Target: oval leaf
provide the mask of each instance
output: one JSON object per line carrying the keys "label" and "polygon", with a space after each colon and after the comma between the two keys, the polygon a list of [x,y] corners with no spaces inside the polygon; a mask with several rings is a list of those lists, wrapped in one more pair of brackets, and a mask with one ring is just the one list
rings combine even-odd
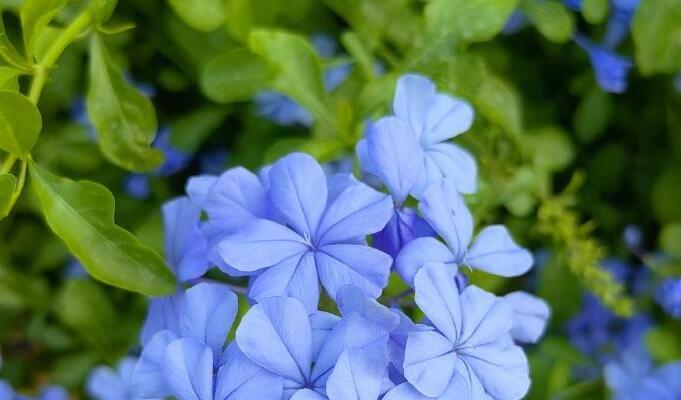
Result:
{"label": "oval leaf", "polygon": [[152,102],[125,80],[121,72],[109,55],[101,37],[94,35],[91,41],[90,54],[90,84],[86,100],[88,113],[97,131],[102,149],[106,157],[117,165],[133,171],[148,171],[158,167],[163,160],[162,152],[149,147],[156,135],[157,123]]}
{"label": "oval leaf", "polygon": [[168,0],[169,3],[180,18],[187,24],[193,28],[200,31],[209,32],[218,29],[225,22],[227,15],[225,3],[223,0]]}
{"label": "oval leaf", "polygon": [[236,49],[215,57],[203,69],[200,80],[202,91],[211,99],[221,103],[249,100],[258,90],[264,89],[270,78],[270,71],[263,59],[246,49]]}
{"label": "oval leaf", "polygon": [[18,157],[25,158],[30,152],[37,139],[42,127],[41,115],[35,105],[26,96],[14,91],[0,91],[0,148]]}
{"label": "oval leaf", "polygon": [[58,177],[39,168],[35,163],[31,162],[30,167],[32,186],[37,194],[48,225],[60,237],[93,277],[111,285],[152,296],[171,294],[175,289],[175,281],[171,271],[159,255],[144,245],[131,233],[116,225],[113,218],[114,212],[114,198],[105,187],[95,183],[86,181],[77,182]]}

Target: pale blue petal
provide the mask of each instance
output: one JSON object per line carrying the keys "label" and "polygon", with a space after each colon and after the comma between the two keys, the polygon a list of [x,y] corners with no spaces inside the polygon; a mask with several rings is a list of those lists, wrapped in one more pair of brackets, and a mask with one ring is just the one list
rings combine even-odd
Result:
{"label": "pale blue petal", "polygon": [[387,332],[392,332],[400,325],[400,316],[372,298],[367,297],[364,291],[352,285],[347,285],[340,288],[336,295],[336,302],[341,313],[345,316],[354,312],[366,319],[374,322],[384,327]]}
{"label": "pale blue petal", "polygon": [[343,352],[340,356],[334,368],[327,381],[326,388],[327,397],[331,400],[374,400],[378,399],[387,369],[388,360],[385,351],[385,346],[375,345],[359,349],[350,349]]}
{"label": "pale blue petal", "polygon": [[428,223],[424,220],[411,208],[405,208],[400,210],[396,210],[389,222],[381,232],[376,233],[373,237],[372,246],[394,257],[396,256],[405,245],[416,238],[428,236],[433,236],[434,232]]}
{"label": "pale blue petal", "polygon": [[203,210],[207,210],[208,200],[208,195],[212,187],[217,181],[219,177],[212,175],[200,175],[198,176],[194,176],[189,178],[186,185],[185,190],[187,194],[193,203]]}
{"label": "pale blue petal", "polygon": [[326,342],[328,336],[338,323],[340,321],[340,317],[330,313],[322,311],[317,311],[309,316],[310,324],[312,329],[313,351],[313,359],[317,358],[318,354],[322,347]]}
{"label": "pale blue petal", "polygon": [[507,294],[504,298],[510,305],[513,311],[513,324],[511,330],[511,335],[515,341],[523,343],[537,343],[542,336],[546,328],[550,315],[550,309],[548,304],[542,299],[526,292],[518,291]]}
{"label": "pale blue petal", "polygon": [[[5,400],[11,400],[13,399],[15,394],[13,389],[10,384],[6,381],[4,380],[0,380],[0,399]],[[99,398],[96,400],[100,400]]]}
{"label": "pale blue petal", "polygon": [[278,399],[282,396],[283,388],[282,378],[267,371],[251,361],[241,352],[236,343],[232,343],[227,348],[221,359],[224,361],[218,371],[216,379],[215,395],[214,400],[267,400]]}
{"label": "pale blue petal", "polygon": [[470,285],[461,293],[460,300],[460,305],[462,316],[462,329],[459,334],[458,346],[471,347],[482,345],[492,342],[509,333],[513,322],[513,314],[512,309],[508,303],[503,299],[498,297],[475,286]]}
{"label": "pale blue petal", "polygon": [[180,322],[180,332],[183,337],[193,337],[208,345],[212,350],[214,354],[220,354],[237,313],[238,305],[237,297],[227,286],[217,283],[200,283],[186,291],[184,299],[181,305]]}
{"label": "pale blue petal", "polygon": [[454,182],[448,179],[432,184],[424,193],[418,208],[425,219],[444,240],[458,261],[462,261],[472,236],[473,228],[473,221],[472,216],[465,203],[462,196],[458,192]]}
{"label": "pale blue petal", "polygon": [[384,327],[372,321],[365,319],[356,313],[352,313],[342,318],[328,335],[327,340],[324,344],[317,357],[312,374],[312,382],[317,386],[323,386],[341,354],[348,349],[361,349],[368,346],[377,345],[386,346],[388,338],[388,333]]}
{"label": "pale blue petal", "polygon": [[176,334],[167,330],[156,333],[148,343],[144,346],[138,362],[133,372],[131,384],[135,391],[142,399],[159,398],[164,398],[171,395],[170,388],[166,383],[163,374],[163,359],[167,346],[178,338]]}
{"label": "pale blue petal", "polygon": [[111,367],[101,366],[94,369],[87,380],[85,390],[89,396],[97,400],[114,400],[125,399],[128,395],[127,389],[118,375]]}
{"label": "pale blue petal", "polygon": [[462,332],[463,324],[463,318],[459,294],[454,278],[456,271],[444,264],[427,264],[417,272],[414,280],[415,286],[415,302],[425,314],[429,321],[453,343],[457,343]]}
{"label": "pale blue petal", "polygon": [[117,370],[120,377],[124,385],[128,388],[132,388],[132,377],[138,361],[137,357],[128,356],[120,360],[117,366]]}
{"label": "pale blue petal", "polygon": [[40,400],[69,400],[69,395],[67,391],[64,387],[55,385],[50,385],[42,388],[39,395],[37,399]]}
{"label": "pale blue petal", "polygon": [[199,277],[205,274],[209,267],[207,256],[207,242],[199,226],[201,211],[188,197],[180,197],[164,204],[162,210],[164,226],[165,246],[165,252],[168,263],[174,271],[179,281],[185,281]]}
{"label": "pale blue petal", "polygon": [[271,267],[280,263],[293,255],[298,254],[308,249],[307,244],[302,237],[287,227],[268,220],[260,219],[250,223],[235,233],[223,239],[218,246],[219,253],[223,260],[231,267],[244,272],[252,272],[262,269]]}
{"label": "pale blue petal", "polygon": [[326,397],[312,390],[308,389],[303,389],[296,391],[293,395],[289,400],[327,400]]}
{"label": "pale blue petal", "polygon": [[530,383],[528,361],[522,349],[516,345],[503,346],[493,343],[490,344],[460,351],[459,355],[474,372],[484,388],[485,392],[492,398],[502,400],[517,400],[523,398],[529,389]]}
{"label": "pale blue petal", "polygon": [[194,338],[182,338],[172,342],[167,347],[163,359],[163,376],[170,389],[171,394],[179,400],[212,400],[213,392],[213,354],[210,348]]}
{"label": "pale blue petal", "polygon": [[346,189],[359,183],[352,173],[338,172],[340,173],[335,173],[330,176],[327,181],[328,189],[328,204],[332,204],[340,194],[344,192]]}
{"label": "pale blue petal", "polygon": [[[458,192],[468,194],[475,193],[477,189],[477,165],[475,160],[469,152],[461,147],[451,143],[440,143],[430,145],[426,148],[425,157],[430,161],[426,164],[430,169],[428,178],[432,184],[433,177],[439,175],[440,179],[445,178],[450,179],[455,182]],[[439,170],[439,174],[435,173]]]}
{"label": "pale blue petal", "polygon": [[393,110],[396,116],[408,122],[415,135],[420,138],[426,126],[427,115],[429,111],[430,104],[436,92],[435,85],[429,80],[423,76],[412,74],[408,74],[401,77],[397,83],[393,105]]}
{"label": "pale blue petal", "polygon": [[252,361],[271,372],[294,381],[302,385],[306,382],[309,377],[313,351],[312,340],[312,332],[306,310],[300,302],[291,298],[275,297],[264,299],[260,303],[253,306],[244,316],[236,333],[236,340],[242,352]]}
{"label": "pale blue petal", "polygon": [[415,388],[409,383],[402,383],[389,391],[383,398],[382,400],[430,400],[434,398],[428,397],[422,394]]}
{"label": "pale blue petal", "polygon": [[391,331],[388,343],[388,353],[390,361],[400,374],[404,374],[404,368],[403,368],[405,352],[409,334],[414,332],[429,331],[433,329],[429,326],[413,323],[409,317],[400,310],[395,308],[391,311],[400,317],[400,323],[395,330]]}
{"label": "pale blue petal", "polygon": [[465,263],[471,267],[493,274],[507,277],[511,277],[521,275],[528,271],[533,265],[533,258],[531,253],[525,249],[518,246],[512,239],[507,229],[501,225],[495,225],[484,228],[479,234],[466,255]]}
{"label": "pale blue petal", "polygon": [[240,271],[228,265],[222,258],[219,252],[219,243],[226,238],[235,233],[222,227],[209,220],[201,223],[201,229],[207,240],[208,246],[208,252],[207,257],[211,264],[217,266],[222,271],[231,276],[239,277],[242,276],[249,276],[253,274],[253,272],[248,272]]}
{"label": "pale blue petal", "polygon": [[421,140],[422,144],[429,145],[448,140],[470,129],[474,118],[474,113],[470,104],[464,100],[445,94],[437,94],[433,96],[427,112],[425,128]]}
{"label": "pale blue petal", "polygon": [[369,296],[375,298],[380,296],[383,288],[387,285],[392,258],[386,254],[367,246],[350,244],[326,245],[314,253],[320,280],[329,295],[334,299],[339,288],[346,285],[353,285],[359,287]]}
{"label": "pale blue petal", "polygon": [[455,275],[457,270],[457,266],[455,262],[455,257],[446,245],[434,238],[430,237],[424,237],[415,239],[407,244],[400,252],[395,259],[395,268],[400,276],[410,287],[414,287],[414,277],[421,267],[428,263],[443,263],[449,266]]}
{"label": "pale blue petal", "polygon": [[[371,158],[369,154],[368,145],[367,139],[362,139],[356,144],[355,151],[362,170],[364,172],[372,175],[376,175],[376,167],[373,163]],[[368,131],[372,128],[370,123],[365,129]]]}
{"label": "pale blue petal", "polygon": [[179,290],[175,295],[165,297],[152,299],[150,302],[145,322],[141,334],[140,340],[142,345],[146,345],[156,333],[162,330],[169,330],[178,335],[180,335],[178,314],[180,305],[183,300],[184,292]]}
{"label": "pale blue petal", "polygon": [[319,282],[313,253],[309,252],[302,252],[286,259],[275,266],[265,270],[258,275],[254,277],[249,287],[249,297],[260,302],[263,298],[279,296],[290,297],[298,299],[305,307],[308,313],[313,313],[317,308],[319,297]]}
{"label": "pale blue petal", "polygon": [[452,342],[446,337],[434,331],[423,331],[421,332],[414,332],[409,335],[407,342],[403,368],[404,374],[408,381],[422,393],[430,397],[437,397],[443,394],[447,388],[455,372],[455,367],[457,363],[457,356]]}
{"label": "pale blue petal", "polygon": [[405,120],[394,117],[384,117],[372,125],[367,135],[367,149],[373,170],[372,173],[380,178],[394,198],[396,204],[401,205],[409,194],[420,175],[423,167],[423,154],[422,149],[416,136]]}
{"label": "pale blue petal", "polygon": [[327,209],[320,223],[318,232],[316,236],[316,243],[320,246],[342,242],[359,236],[363,236],[380,231],[390,219],[393,212],[393,206],[390,197],[379,192],[360,182],[346,188]]}
{"label": "pale blue petal", "polygon": [[311,238],[316,231],[327,204],[327,188],[326,177],[321,167],[313,157],[303,153],[292,153],[276,162],[269,173],[271,185],[269,195],[272,203],[286,223],[303,236]]}
{"label": "pale blue petal", "polygon": [[211,222],[219,226],[226,232],[230,233],[258,218],[269,218],[270,212],[266,192],[257,176],[251,172],[241,167],[237,167],[229,170],[222,174],[213,185],[208,194],[205,209]]}

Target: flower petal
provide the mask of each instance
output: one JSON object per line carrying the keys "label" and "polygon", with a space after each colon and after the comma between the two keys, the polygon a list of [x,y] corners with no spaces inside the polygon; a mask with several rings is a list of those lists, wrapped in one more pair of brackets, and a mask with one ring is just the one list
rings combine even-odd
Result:
{"label": "flower petal", "polygon": [[327,400],[327,398],[316,392],[312,390],[308,389],[303,389],[296,391],[293,395],[289,400]]}
{"label": "flower petal", "polygon": [[267,371],[251,361],[244,355],[235,343],[231,343],[227,348],[221,359],[224,361],[218,371],[216,379],[215,400],[265,400],[278,399],[282,396],[283,388],[282,378]]}
{"label": "flower petal", "polygon": [[389,391],[383,398],[382,400],[431,400],[434,398],[425,396],[418,391],[409,383],[402,383]]}
{"label": "flower petal", "polygon": [[350,349],[343,352],[340,356],[333,370],[328,379],[326,386],[327,397],[331,400],[374,400],[379,397],[383,380],[387,372],[388,359],[385,353],[385,346],[375,345],[359,349]]}
{"label": "flower petal", "polygon": [[424,218],[443,239],[458,261],[462,260],[472,237],[473,225],[472,216],[463,199],[457,190],[455,183],[449,179],[445,179],[430,186],[425,192],[419,204],[419,209]]}
{"label": "flower petal", "polygon": [[260,219],[250,223],[235,233],[223,239],[218,246],[219,253],[223,260],[231,267],[244,272],[251,272],[274,266],[294,255],[306,251],[308,247],[303,238],[293,231],[284,226],[268,220]]}
{"label": "flower petal", "polygon": [[452,179],[455,182],[458,192],[467,194],[476,192],[477,188],[477,165],[475,160],[469,152],[461,147],[451,143],[440,143],[430,145],[426,148],[425,157],[433,163],[428,165],[431,169],[434,165],[440,173],[435,175],[434,171],[430,171],[430,179],[438,175],[444,178]]}
{"label": "flower petal", "polygon": [[244,316],[236,333],[236,340],[241,350],[249,359],[272,373],[294,381],[302,385],[306,382],[309,377],[313,351],[312,342],[312,332],[305,308],[299,301],[291,298],[274,297],[265,299],[260,303],[253,306]]}
{"label": "flower petal", "polygon": [[384,229],[373,236],[373,241],[372,246],[394,257],[396,256],[405,245],[416,238],[428,236],[433,236],[434,232],[428,223],[424,220],[411,208],[406,208],[396,211]]}
{"label": "flower petal", "polygon": [[152,299],[149,304],[149,308],[144,325],[142,329],[140,340],[142,345],[146,345],[156,333],[162,330],[169,330],[178,335],[180,335],[178,314],[180,305],[184,296],[184,292],[180,290],[175,295]]}
{"label": "flower petal", "polygon": [[443,394],[447,388],[455,372],[455,367],[457,363],[457,357],[453,344],[448,338],[437,332],[431,331],[423,331],[421,332],[413,332],[408,336],[404,361],[404,374],[408,381],[420,392],[430,397],[437,397]]}
{"label": "flower petal", "polygon": [[237,297],[227,286],[216,283],[200,283],[186,291],[184,299],[182,303],[179,324],[181,335],[185,337],[193,337],[198,339],[209,346],[215,354],[220,354],[237,313],[238,305]]}
{"label": "flower petal", "polygon": [[341,319],[338,316],[324,311],[317,311],[309,316],[310,324],[312,329],[313,349],[314,356],[313,359],[316,359],[319,352],[326,341],[328,336]]}
{"label": "flower petal", "polygon": [[341,242],[355,237],[367,235],[381,230],[389,220],[393,212],[393,206],[390,197],[379,192],[362,183],[358,182],[344,189],[328,208],[320,223],[316,242],[321,246]]}
{"label": "flower petal", "polygon": [[510,331],[513,322],[512,315],[512,310],[509,304],[504,300],[471,284],[462,293],[460,297],[460,305],[462,312],[462,327],[457,344],[460,346],[472,347],[489,343],[496,340]]}
{"label": "flower petal", "polygon": [[517,400],[523,398],[529,389],[530,383],[528,361],[524,353],[520,347],[514,345],[503,346],[494,343],[483,346],[479,346],[458,354],[473,371],[490,397],[501,400]]}
{"label": "flower petal", "polygon": [[260,302],[263,298],[280,296],[297,298],[304,305],[309,315],[317,310],[319,298],[319,281],[315,264],[313,253],[309,252],[304,252],[292,256],[281,262],[275,266],[267,269],[252,279],[249,289],[249,297]]}
{"label": "flower petal", "polygon": [[155,334],[149,342],[144,346],[138,362],[133,372],[131,384],[136,394],[145,399],[170,397],[171,393],[170,389],[163,375],[163,359],[167,346],[178,338],[176,334],[166,329]]}
{"label": "flower petal", "polygon": [[421,138],[421,142],[425,144],[433,144],[445,141],[454,137],[470,129],[474,118],[474,113],[470,104],[464,100],[445,94],[436,94],[429,105],[424,132]]}
{"label": "flower petal", "polygon": [[430,237],[424,237],[415,239],[407,244],[400,252],[395,259],[395,268],[400,276],[410,287],[414,287],[414,278],[419,269],[428,263],[443,263],[448,265],[455,274],[457,270],[457,266],[455,262],[455,257],[446,245],[434,238]]}
{"label": "flower petal", "polygon": [[315,253],[315,257],[319,277],[328,294],[334,299],[339,288],[348,284],[356,286],[363,290],[369,296],[375,298],[381,294],[382,290],[387,284],[392,260],[390,256],[377,250],[363,245],[343,244],[325,246]]}
{"label": "flower petal", "polygon": [[194,338],[182,338],[172,342],[167,346],[162,363],[164,378],[170,389],[172,396],[184,400],[212,400],[213,392],[213,354],[210,348]]}
{"label": "flower petal", "polygon": [[391,310],[379,303],[375,299],[367,297],[364,291],[352,285],[347,285],[340,288],[336,295],[336,302],[340,311],[344,315],[348,315],[354,312],[361,316],[382,326],[389,332],[394,331],[400,323],[400,316]]}
{"label": "flower petal", "polygon": [[207,242],[199,226],[201,211],[188,197],[180,197],[164,204],[162,209],[164,226],[166,259],[176,274],[179,281],[185,281],[199,277],[205,274],[210,265],[207,258]]}
{"label": "flower petal", "polygon": [[313,157],[303,153],[292,153],[276,162],[269,173],[271,185],[269,195],[272,203],[286,223],[300,234],[308,238],[312,237],[317,230],[318,225],[327,205],[327,186],[326,177],[321,167]]}
{"label": "flower petal", "polygon": [[203,210],[206,210],[208,202],[208,195],[212,187],[217,181],[219,177],[212,175],[200,175],[191,177],[188,180],[185,189],[186,193],[193,203]]}
{"label": "flower petal", "polygon": [[416,136],[406,121],[395,117],[385,117],[371,125],[367,138],[367,152],[373,169],[372,173],[380,178],[394,198],[396,204],[402,204],[410,192],[422,172],[424,155],[420,144]]}
{"label": "flower petal", "polygon": [[471,267],[493,274],[508,277],[518,276],[528,271],[533,266],[533,258],[530,252],[514,243],[507,229],[501,225],[493,225],[483,229],[478,235],[475,241],[470,248],[465,259],[465,263]]}
{"label": "flower petal", "polygon": [[237,167],[224,172],[215,182],[210,190],[206,199],[206,211],[212,223],[221,227],[225,232],[230,233],[258,218],[268,218],[270,213],[266,193],[259,179],[256,175],[242,167]]}
{"label": "flower petal", "polygon": [[429,80],[422,76],[414,74],[408,74],[401,77],[397,82],[393,104],[393,110],[396,116],[408,122],[415,135],[420,138],[426,125],[426,119],[430,103],[435,95],[436,91],[435,85]]}
{"label": "flower petal", "polygon": [[523,343],[536,343],[540,339],[544,332],[550,316],[550,309],[548,304],[540,298],[525,292],[519,291],[507,294],[504,298],[513,309],[513,324],[511,330],[511,335],[514,340]]}
{"label": "flower petal", "polygon": [[414,281],[415,287],[415,302],[425,314],[429,321],[453,343],[457,343],[462,332],[463,322],[462,310],[459,293],[455,281],[455,270],[441,263],[427,264],[416,273]]}

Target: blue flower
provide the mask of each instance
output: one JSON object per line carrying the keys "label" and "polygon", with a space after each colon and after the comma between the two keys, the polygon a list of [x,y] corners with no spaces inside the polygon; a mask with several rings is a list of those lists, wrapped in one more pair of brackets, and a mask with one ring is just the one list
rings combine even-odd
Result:
{"label": "blue flower", "polygon": [[603,39],[603,44],[608,48],[613,49],[619,45],[629,33],[633,17],[635,12],[638,7],[640,0],[612,0],[612,7],[613,9],[608,23],[605,35]]}
{"label": "blue flower", "polygon": [[168,176],[176,173],[184,169],[188,164],[191,158],[188,154],[176,148],[171,142],[171,130],[167,127],[162,127],[158,132],[151,146],[163,152],[165,158],[163,164],[154,173],[160,176]]}
{"label": "blue flower", "polygon": [[564,5],[573,11],[580,11],[582,6],[582,0],[563,0]]}
{"label": "blue flower", "polygon": [[[392,205],[388,197],[359,182],[352,183],[338,191],[329,189],[326,176],[317,162],[307,154],[295,153],[280,159],[269,171],[269,185],[268,196],[272,207],[278,217],[278,222],[267,219],[254,220],[220,241],[218,251],[225,263],[235,270],[255,275],[251,282],[249,296],[256,300],[274,295],[298,298],[310,313],[317,308],[319,294],[317,282],[319,278],[328,293],[333,297],[341,286],[352,283],[373,297],[379,296],[386,285],[392,261],[390,256],[366,245],[365,236],[382,230],[392,214]],[[331,198],[328,193],[339,193]]]}
{"label": "blue flower", "polygon": [[[429,398],[448,399],[452,398],[473,399],[491,398],[500,399],[520,399],[527,393],[530,384],[528,362],[523,350],[514,344],[510,334],[513,324],[513,310],[507,302],[474,286],[469,286],[460,295],[454,280],[454,274],[451,268],[440,263],[427,265],[416,274],[415,281],[416,294],[415,301],[436,330],[413,332],[409,334],[406,346],[404,371],[407,382],[393,391],[407,393],[414,390]],[[411,395],[403,397],[390,394],[385,397],[397,399],[422,398]],[[414,386],[410,390],[407,385]]]}
{"label": "blue flower", "polygon": [[165,251],[167,262],[174,271],[178,281],[183,282],[200,277],[208,270],[210,264],[207,258],[208,246],[206,238],[201,230],[200,223],[201,209],[186,197],[180,197],[164,204],[162,210],[164,226],[165,244]]}
{"label": "blue flower", "polygon": [[623,93],[627,88],[628,84],[627,80],[629,71],[633,66],[633,63],[630,58],[618,55],[608,48],[594,43],[582,35],[579,34],[574,37],[575,42],[588,54],[594,71],[596,80],[598,84],[604,91],[614,93]]}
{"label": "blue flower", "polygon": [[676,319],[681,319],[681,279],[666,279],[661,284],[656,294],[656,301],[664,310],[669,315]]}
{"label": "blue flower", "polygon": [[395,268],[402,278],[411,286],[415,273],[428,262],[441,262],[453,266],[464,265],[493,274],[508,277],[517,276],[526,272],[532,267],[533,258],[531,253],[515,244],[506,228],[500,225],[489,226],[481,230],[472,244],[473,219],[454,183],[447,179],[434,184],[424,193],[418,208],[424,218],[444,241],[444,243],[432,237],[424,237],[413,240],[404,247],[395,260]]}
{"label": "blue flower", "polygon": [[139,200],[143,200],[149,197],[151,193],[150,180],[149,176],[145,174],[137,173],[133,173],[126,176],[123,184],[125,192],[132,197]]}
{"label": "blue flower", "polygon": [[673,400],[681,398],[681,382],[679,378],[681,374],[681,361],[674,362],[655,368],[648,354],[642,346],[639,344],[630,348],[605,366],[604,371],[605,380],[613,395],[612,400],[633,400],[664,399]]}
{"label": "blue flower", "polygon": [[89,377],[86,383],[86,391],[88,395],[97,400],[137,400],[137,395],[132,388],[131,381],[132,373],[138,359],[132,357],[128,357],[121,360],[115,370],[106,366],[102,366],[95,368]]}

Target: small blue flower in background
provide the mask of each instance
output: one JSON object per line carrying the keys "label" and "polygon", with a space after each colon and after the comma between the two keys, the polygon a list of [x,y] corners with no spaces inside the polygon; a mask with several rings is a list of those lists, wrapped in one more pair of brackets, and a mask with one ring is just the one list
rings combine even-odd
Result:
{"label": "small blue flower in background", "polygon": [[84,98],[80,97],[72,101],[70,107],[70,114],[71,118],[75,123],[84,127],[87,129],[87,136],[89,140],[93,142],[97,140],[97,134],[96,129],[92,123],[87,113],[87,111]]}
{"label": "small blue flower in background", "polygon": [[186,197],[180,197],[164,204],[162,209],[165,237],[165,251],[167,262],[174,271],[179,282],[184,282],[203,276],[210,266],[207,256],[207,241],[200,228],[201,209]]}
{"label": "small blue flower in background", "polygon": [[89,396],[96,400],[135,400],[138,398],[132,387],[131,379],[133,371],[138,360],[133,357],[126,357],[119,362],[115,370],[107,366],[100,366],[94,369],[87,381],[85,390]]}
{"label": "small blue flower in background", "polygon": [[149,197],[151,193],[151,183],[148,175],[139,173],[131,173],[124,178],[123,186],[126,193],[132,197],[136,199],[141,200],[145,199]]}
{"label": "small blue flower in background", "polygon": [[640,0],[613,0],[611,3],[612,12],[608,23],[606,32],[603,41],[604,46],[608,48],[613,49],[619,45],[625,38],[629,34],[632,20],[636,10],[638,7]]}
{"label": "small blue flower in background", "polygon": [[618,55],[608,48],[602,45],[595,44],[581,34],[577,34],[574,38],[575,42],[587,53],[593,66],[596,80],[598,84],[604,91],[614,93],[622,93],[627,90],[628,82],[627,80],[629,71],[633,66],[633,61],[629,58]]}
{"label": "small blue flower in background", "polygon": [[633,252],[636,253],[641,250],[643,243],[643,234],[639,226],[633,225],[627,225],[623,232],[623,240],[628,249]]}
{"label": "small blue flower in background", "polygon": [[677,93],[681,94],[681,72],[674,77],[674,87]]}
{"label": "small blue flower in background", "polygon": [[564,5],[573,11],[580,11],[582,6],[582,0],[563,0]]}
{"label": "small blue flower in background", "polygon": [[[272,91],[261,91],[255,95],[255,101],[259,115],[283,126],[290,126],[298,124],[305,126],[311,126],[314,120],[312,115],[288,96]],[[334,90],[343,83],[352,70],[352,64],[346,63],[326,67],[323,72],[323,79],[325,90],[330,92]],[[312,36],[311,41],[317,51],[322,58],[331,58],[338,52],[338,43],[330,36],[321,34]]]}
{"label": "small blue flower in background", "polygon": [[16,393],[10,384],[6,381],[0,379],[0,400],[69,400],[69,393],[64,387],[55,385],[50,385],[42,387],[38,395],[36,396],[27,396]]}
{"label": "small blue flower in background", "polygon": [[671,279],[671,278],[663,281],[656,293],[656,301],[664,310],[669,315],[676,319],[681,319],[681,278]]}
{"label": "small blue flower in background", "polygon": [[641,400],[656,399],[675,400],[681,398],[681,361],[673,362],[655,368],[649,355],[641,345],[637,344],[629,348],[616,358],[608,363],[603,370],[606,383],[613,393],[612,400]]}

